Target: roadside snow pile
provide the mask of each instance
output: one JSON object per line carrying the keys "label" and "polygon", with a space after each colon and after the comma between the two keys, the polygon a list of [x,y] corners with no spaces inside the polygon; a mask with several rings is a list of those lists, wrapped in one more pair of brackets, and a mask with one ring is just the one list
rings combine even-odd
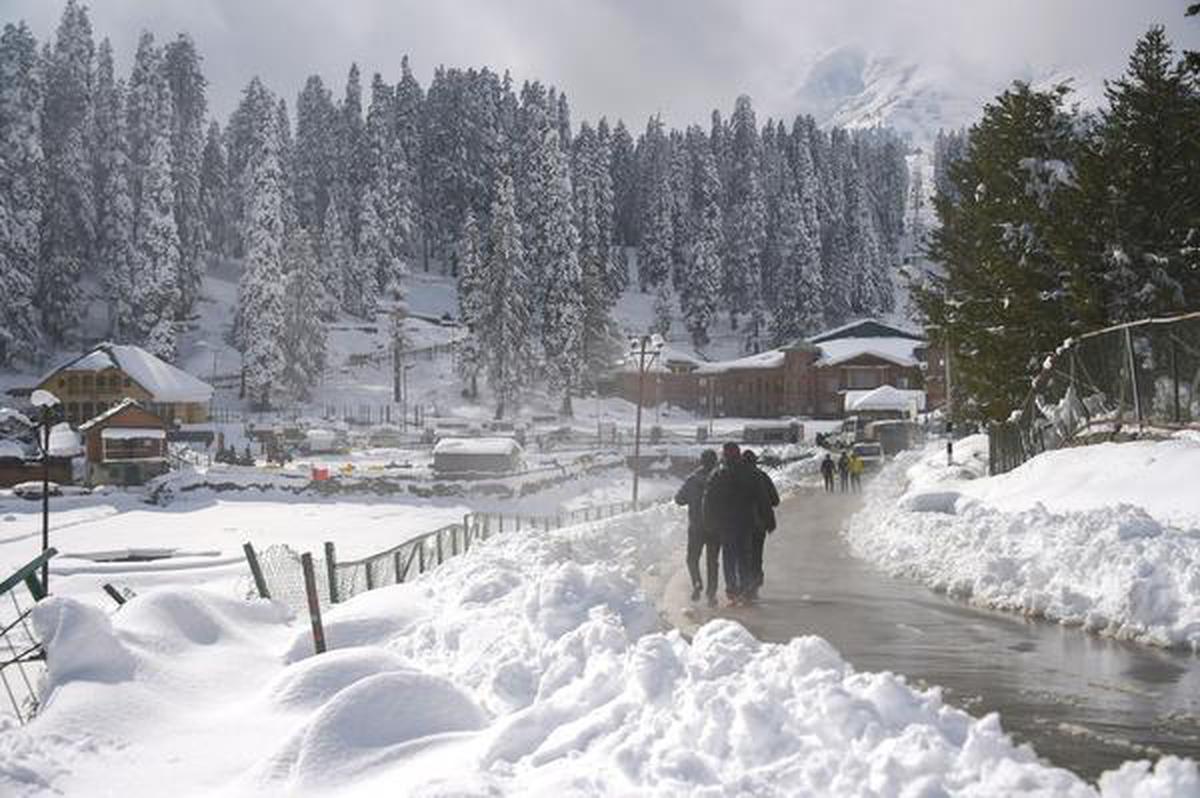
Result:
{"label": "roadside snow pile", "polygon": [[866,507],[851,520],[847,534],[854,552],[888,569],[978,604],[1083,626],[1086,630],[1160,646],[1200,649],[1200,499],[1193,484],[1200,471],[1200,442],[1185,438],[1072,448],[1042,454],[1007,475],[986,478],[986,441],[977,436],[955,445],[955,465],[947,468],[940,444],[901,458],[868,489]]}
{"label": "roadside snow pile", "polygon": [[979,720],[944,704],[937,690],[916,691],[892,674],[855,673],[824,640],[807,636],[785,645],[761,644],[735,622],[710,621],[689,644],[676,632],[661,632],[657,611],[638,585],[682,537],[682,510],[666,506],[611,522],[541,533],[497,535],[414,582],[368,592],[326,614],[326,627],[333,651],[313,657],[305,619],[286,619],[274,603],[236,601],[198,590],[158,590],[139,595],[111,616],[61,597],[40,604],[33,619],[49,644],[50,671],[42,713],[28,727],[0,726],[0,794],[7,796],[112,794],[297,795],[895,795],[1195,796],[1200,787],[1196,763],[1175,758],[1126,765],[1091,786],[1068,772],[1041,764],[1030,749],[1013,745],[994,714]]}

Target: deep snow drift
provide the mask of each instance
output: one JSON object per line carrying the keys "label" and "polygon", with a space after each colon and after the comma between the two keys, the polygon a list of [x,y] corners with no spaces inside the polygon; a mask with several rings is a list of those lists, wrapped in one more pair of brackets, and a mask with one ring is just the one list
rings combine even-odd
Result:
{"label": "deep snow drift", "polygon": [[1126,765],[1091,787],[1070,773],[1040,764],[1031,750],[1012,744],[994,715],[979,720],[944,704],[936,690],[917,691],[892,674],[855,673],[824,640],[807,636],[785,645],[760,644],[735,622],[711,621],[688,643],[676,633],[661,631],[658,613],[640,586],[681,540],[683,515],[677,507],[661,507],[633,516],[558,531],[497,536],[412,583],[368,592],[326,614],[332,653],[314,657],[304,619],[287,619],[276,604],[235,600],[196,589],[162,589],[140,596],[112,615],[63,597],[40,604],[34,620],[49,646],[51,667],[42,714],[27,728],[0,728],[0,795],[92,794],[347,795],[647,794],[674,795],[1196,795],[1200,783],[1195,763],[1172,758]]}
{"label": "deep snow drift", "polygon": [[1194,436],[1066,449],[1042,454],[1006,475],[986,477],[986,438],[977,435],[955,445],[955,466],[947,467],[942,443],[900,458],[868,490],[866,508],[852,519],[847,534],[854,551],[888,569],[985,606],[1018,611],[1084,627],[1092,631],[1156,645],[1200,649],[1200,503],[1195,480],[1200,471],[1200,442]]}

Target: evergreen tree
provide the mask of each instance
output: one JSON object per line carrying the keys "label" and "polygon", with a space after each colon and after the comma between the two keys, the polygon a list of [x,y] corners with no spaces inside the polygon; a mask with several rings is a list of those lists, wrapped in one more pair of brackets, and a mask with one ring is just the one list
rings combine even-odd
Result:
{"label": "evergreen tree", "polygon": [[[1138,41],[1125,75],[1107,86],[1108,107],[1102,114],[1101,127],[1080,170],[1084,190],[1096,197],[1084,229],[1101,239],[1089,247],[1107,267],[1102,275],[1104,316],[1109,323],[1169,315],[1187,309],[1187,297],[1200,296],[1200,259],[1196,255],[1196,200],[1200,193],[1200,179],[1196,174],[1197,138],[1200,134],[1200,94],[1174,55],[1162,27],[1153,27]],[[1044,163],[1043,170],[1056,165]]]}
{"label": "evergreen tree", "polygon": [[190,36],[181,34],[164,49],[163,66],[171,100],[170,140],[175,222],[180,241],[179,302],[176,311],[181,318],[190,313],[198,295],[203,269],[202,257],[204,249],[205,221],[201,192],[201,177],[205,139],[204,124],[207,111],[206,80],[201,70],[201,59]]}
{"label": "evergreen tree", "polygon": [[36,40],[22,22],[18,25],[7,24],[0,36],[0,295],[5,299],[0,305],[0,365],[8,365],[16,358],[31,360],[40,347],[40,324],[34,299],[38,276],[39,228],[42,219],[44,163],[38,125],[42,93],[39,76]]}
{"label": "evergreen tree", "polygon": [[615,239],[614,243],[624,246],[634,246],[638,240],[638,222],[637,213],[638,203],[637,172],[633,139],[623,121],[618,121],[613,131],[610,162],[610,171],[613,193]]}
{"label": "evergreen tree", "polygon": [[321,234],[318,250],[320,280],[323,288],[322,301],[318,309],[321,318],[328,321],[335,319],[340,308],[355,313],[363,306],[351,281],[356,258],[344,233],[344,228],[337,202],[336,195],[331,194],[320,228]]}
{"label": "evergreen tree", "polygon": [[243,356],[244,380],[249,397],[259,407],[269,407],[282,387],[286,362],[283,342],[285,317],[285,278],[282,259],[284,232],[283,177],[279,162],[279,130],[272,113],[259,116],[257,129],[252,131],[253,139],[245,191],[245,228],[242,234],[246,252],[244,271],[239,286],[237,329],[238,344]]}
{"label": "evergreen tree", "polygon": [[530,328],[528,293],[520,226],[517,219],[513,186],[510,178],[502,173],[491,212],[488,253],[484,268],[485,284],[483,307],[487,309],[480,319],[480,341],[485,344],[484,357],[489,385],[497,399],[496,417],[501,418],[506,410],[514,405],[527,378],[531,359],[529,346]]}
{"label": "evergreen tree", "polygon": [[669,336],[672,323],[672,298],[669,282],[665,281],[658,285],[655,292],[655,298],[652,309],[653,319],[651,331],[665,337]]}
{"label": "evergreen tree", "polygon": [[227,162],[220,127],[214,120],[208,128],[202,159],[200,182],[200,204],[204,222],[202,251],[209,255],[229,257],[232,252],[234,235],[231,230],[231,220],[228,209],[230,192]]}
{"label": "evergreen tree", "polygon": [[487,310],[483,305],[487,289],[484,282],[479,233],[473,213],[468,210],[459,241],[459,267],[458,290],[459,316],[466,333],[460,340],[457,350],[456,367],[458,374],[467,384],[465,395],[472,400],[478,398],[478,377],[483,367],[483,346],[480,340],[483,319]]}
{"label": "evergreen tree", "polygon": [[734,328],[739,314],[751,314],[749,348],[756,349],[764,318],[762,295],[762,259],[766,241],[766,205],[759,169],[760,147],[754,114],[749,97],[743,96],[738,98],[730,125],[730,150],[731,170],[728,192],[726,273],[724,277],[724,292]]}
{"label": "evergreen tree", "polygon": [[703,347],[709,342],[708,330],[716,318],[721,287],[724,232],[721,204],[722,188],[715,158],[710,149],[696,153],[698,160],[697,170],[699,183],[697,188],[695,230],[687,281],[681,294],[681,302],[684,322],[696,346]]}
{"label": "evergreen tree", "polygon": [[326,327],[313,313],[313,308],[321,306],[323,289],[318,263],[311,236],[305,229],[296,226],[288,233],[282,255],[284,268],[286,272],[283,302],[284,313],[282,342],[284,363],[283,380],[293,395],[303,401],[310,400],[312,387],[323,377],[326,361]]}
{"label": "evergreen tree", "polygon": [[774,259],[778,266],[778,279],[776,283],[777,302],[772,321],[772,336],[776,345],[781,346],[800,338],[810,336],[820,331],[823,314],[820,253],[815,230],[810,228],[796,182],[790,177],[790,169],[786,169],[778,200],[778,230],[773,243],[776,250]]}
{"label": "evergreen tree", "polygon": [[97,249],[100,277],[108,304],[110,337],[117,341],[137,333],[133,326],[137,282],[134,271],[134,210],[129,188],[129,163],[126,151],[123,83],[114,80],[112,52],[110,42],[105,38],[98,53],[95,105],[95,180],[97,219]]}
{"label": "evergreen tree", "polygon": [[338,201],[344,217],[344,231],[357,253],[359,245],[361,202],[367,188],[367,171],[365,126],[363,115],[361,80],[357,64],[352,64],[348,74],[344,98],[338,109],[339,121],[336,140],[337,148],[337,185]]}
{"label": "evergreen tree", "polygon": [[1065,88],[1040,93],[1019,82],[984,108],[983,119],[971,129],[969,149],[949,170],[960,201],[939,193],[935,201],[941,226],[930,235],[930,257],[941,265],[941,273],[913,287],[913,296],[928,324],[937,326],[945,336],[956,367],[956,383],[970,405],[955,405],[963,414],[992,419],[1002,419],[1023,401],[1031,379],[1045,356],[1072,332],[1071,294],[1064,285],[1072,280],[1073,264],[1061,259],[1055,239],[1071,195],[1062,184],[1040,191],[1030,178],[1030,164],[1056,162],[1068,169],[1075,160],[1077,120],[1063,110]]}
{"label": "evergreen tree", "polygon": [[[613,274],[611,241],[612,229],[612,193],[607,150],[604,139],[584,121],[573,144],[572,169],[574,196],[575,224],[579,234],[578,258],[581,275],[581,296],[583,303],[583,355],[587,370],[605,368],[610,326],[610,309],[619,291],[619,278]],[[600,132],[607,132],[602,119]]]}
{"label": "evergreen tree", "polygon": [[176,353],[175,321],[181,301],[181,248],[174,215],[175,193],[173,189],[171,161],[171,105],[167,87],[164,80],[160,85],[158,105],[153,108],[156,124],[148,127],[149,137],[145,144],[147,161],[141,168],[141,188],[140,201],[135,209],[132,268],[135,289],[134,324],[147,348],[158,357],[172,362]]}
{"label": "evergreen tree", "polygon": [[86,10],[74,0],[67,0],[52,49],[46,53],[43,113],[41,120],[42,149],[45,157],[45,189],[41,233],[41,254],[37,296],[41,298],[42,327],[52,342],[65,345],[76,336],[83,306],[80,280],[94,248],[95,216],[91,161],[94,65],[94,46],[91,26]]}
{"label": "evergreen tree", "polygon": [[850,287],[850,311],[857,317],[869,317],[891,311],[893,306],[893,292],[870,206],[868,192],[858,165],[852,162],[848,167],[846,186],[846,243],[849,248],[848,257],[852,269]]}
{"label": "evergreen tree", "polygon": [[[395,87],[394,118],[393,122],[397,146],[408,168],[407,179],[409,183],[411,228],[407,237],[405,257],[409,263],[426,256],[425,237],[426,226],[425,219],[426,197],[423,179],[424,171],[420,167],[422,129],[424,112],[424,92],[412,73],[407,56],[401,58],[401,78]],[[426,262],[424,270],[429,270]]]}
{"label": "evergreen tree", "polygon": [[337,142],[335,136],[337,128],[337,111],[330,92],[316,74],[308,78],[297,100],[297,124],[293,168],[294,192],[299,224],[309,230],[319,230],[324,218],[337,173],[338,163]]}

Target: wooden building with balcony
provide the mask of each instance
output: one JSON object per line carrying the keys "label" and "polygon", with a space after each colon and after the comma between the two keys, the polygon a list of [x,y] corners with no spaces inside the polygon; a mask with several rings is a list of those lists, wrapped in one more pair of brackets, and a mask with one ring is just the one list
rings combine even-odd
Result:
{"label": "wooden building with balcony", "polygon": [[62,403],[65,420],[74,425],[80,425],[128,399],[136,400],[143,409],[160,417],[167,425],[203,423],[208,421],[213,389],[206,383],[136,346],[102,343],[85,353],[61,365],[42,378],[36,387],[52,392]]}
{"label": "wooden building with balcony", "polygon": [[113,407],[80,425],[78,430],[84,437],[87,468],[87,480],[88,484],[139,485],[168,470],[166,424],[160,416],[149,411],[132,399],[125,399]]}

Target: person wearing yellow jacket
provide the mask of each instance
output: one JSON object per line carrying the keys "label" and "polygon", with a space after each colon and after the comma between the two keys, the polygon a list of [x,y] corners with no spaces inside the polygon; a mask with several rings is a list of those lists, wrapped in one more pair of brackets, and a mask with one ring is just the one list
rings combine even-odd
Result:
{"label": "person wearing yellow jacket", "polygon": [[849,458],[848,468],[851,481],[851,487],[853,492],[861,492],[861,480],[862,474],[865,469],[865,464],[861,457],[851,451]]}

